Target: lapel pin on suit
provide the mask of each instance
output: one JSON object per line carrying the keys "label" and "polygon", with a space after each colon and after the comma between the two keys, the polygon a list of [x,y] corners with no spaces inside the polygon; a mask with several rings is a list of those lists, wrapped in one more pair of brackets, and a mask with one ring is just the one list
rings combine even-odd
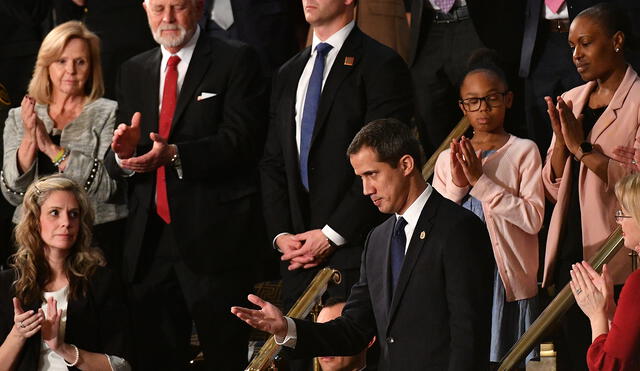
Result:
{"label": "lapel pin on suit", "polygon": [[353,66],[355,61],[355,57],[350,56],[346,56],[348,57],[345,57],[344,64],[346,66]]}
{"label": "lapel pin on suit", "polygon": [[424,231],[423,230],[420,234],[420,236],[419,236],[421,240],[424,240],[426,236],[426,232]]}

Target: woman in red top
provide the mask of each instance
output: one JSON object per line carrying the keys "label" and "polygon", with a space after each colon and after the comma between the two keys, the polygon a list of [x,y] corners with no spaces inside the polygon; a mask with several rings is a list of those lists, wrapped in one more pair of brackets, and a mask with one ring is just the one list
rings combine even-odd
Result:
{"label": "woman in red top", "polygon": [[[606,266],[603,267],[602,274],[598,274],[589,264],[584,262],[573,265],[571,273],[571,286],[578,305],[590,320],[592,333],[592,342],[587,354],[587,363],[590,370],[640,370],[640,270],[635,271],[627,278],[619,299],[617,310],[613,298],[613,288],[612,281]],[[640,174],[636,173],[620,180],[616,186],[615,192],[621,207],[616,213],[616,220],[621,226],[623,231],[625,247],[640,252]]]}

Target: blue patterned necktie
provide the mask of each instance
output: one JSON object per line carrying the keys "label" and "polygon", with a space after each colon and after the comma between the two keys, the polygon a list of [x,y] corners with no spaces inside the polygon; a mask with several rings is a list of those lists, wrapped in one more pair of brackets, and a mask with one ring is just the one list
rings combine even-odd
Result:
{"label": "blue patterned necktie", "polygon": [[319,43],[315,49],[317,54],[308,86],[305,99],[301,123],[300,148],[299,158],[300,174],[302,182],[306,190],[309,190],[308,171],[308,160],[311,141],[313,133],[322,90],[322,85],[325,66],[325,58],[327,54],[333,47],[327,43]]}
{"label": "blue patterned necktie", "polygon": [[406,220],[400,216],[396,221],[391,239],[390,254],[392,286],[392,293],[393,293],[397,284],[405,255],[406,237],[404,229],[407,224]]}

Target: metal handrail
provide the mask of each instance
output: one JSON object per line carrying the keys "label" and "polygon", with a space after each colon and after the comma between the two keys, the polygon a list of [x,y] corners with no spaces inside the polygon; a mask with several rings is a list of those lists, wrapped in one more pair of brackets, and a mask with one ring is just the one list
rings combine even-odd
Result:
{"label": "metal handrail", "polygon": [[[303,294],[296,302],[287,314],[288,317],[298,319],[305,318],[319,301],[326,290],[330,281],[338,285],[342,279],[339,271],[331,268],[322,268],[316,275]],[[263,371],[268,369],[272,364],[275,357],[280,350],[280,346],[275,343],[274,336],[270,336],[269,338],[261,348],[257,356],[249,364],[245,371]]]}
{"label": "metal handrail", "polygon": [[[510,350],[503,359],[498,369],[500,371],[504,371],[513,369],[519,361],[529,353],[545,334],[547,329],[557,321],[571,306],[575,301],[570,285],[568,283],[556,296],[529,328]],[[623,245],[623,237],[621,228],[619,225],[610,235],[601,248],[588,262],[596,271],[600,272],[603,265],[610,261],[620,249]]]}

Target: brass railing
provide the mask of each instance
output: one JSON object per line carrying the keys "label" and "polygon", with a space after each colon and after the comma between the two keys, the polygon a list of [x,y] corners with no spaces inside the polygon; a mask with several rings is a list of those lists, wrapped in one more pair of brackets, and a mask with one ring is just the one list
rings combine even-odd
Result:
{"label": "brass railing", "polygon": [[452,139],[457,138],[461,136],[466,132],[470,125],[468,120],[465,115],[453,129],[450,133],[444,140],[432,156],[431,156],[423,167],[422,172],[424,179],[429,179],[433,173],[437,159],[441,152],[449,148]]}
{"label": "brass railing", "polygon": [[[341,279],[340,272],[337,270],[329,268],[322,268],[317,274],[309,285],[304,293],[296,302],[286,315],[291,318],[305,318],[318,302],[326,290],[330,281],[336,284],[340,283]],[[276,354],[280,351],[280,346],[276,344],[272,335],[261,348],[258,354],[250,363],[245,371],[262,371],[267,370],[271,367]]]}
{"label": "brass railing", "polygon": [[[504,371],[513,369],[520,360],[528,354],[535,345],[539,343],[549,327],[557,322],[562,315],[574,304],[575,299],[568,283],[556,296],[513,347],[502,360],[498,370]],[[589,264],[597,271],[600,272],[603,265],[609,262],[620,249],[623,245],[623,235],[620,227],[617,227],[611,234],[598,252],[589,260]]]}

